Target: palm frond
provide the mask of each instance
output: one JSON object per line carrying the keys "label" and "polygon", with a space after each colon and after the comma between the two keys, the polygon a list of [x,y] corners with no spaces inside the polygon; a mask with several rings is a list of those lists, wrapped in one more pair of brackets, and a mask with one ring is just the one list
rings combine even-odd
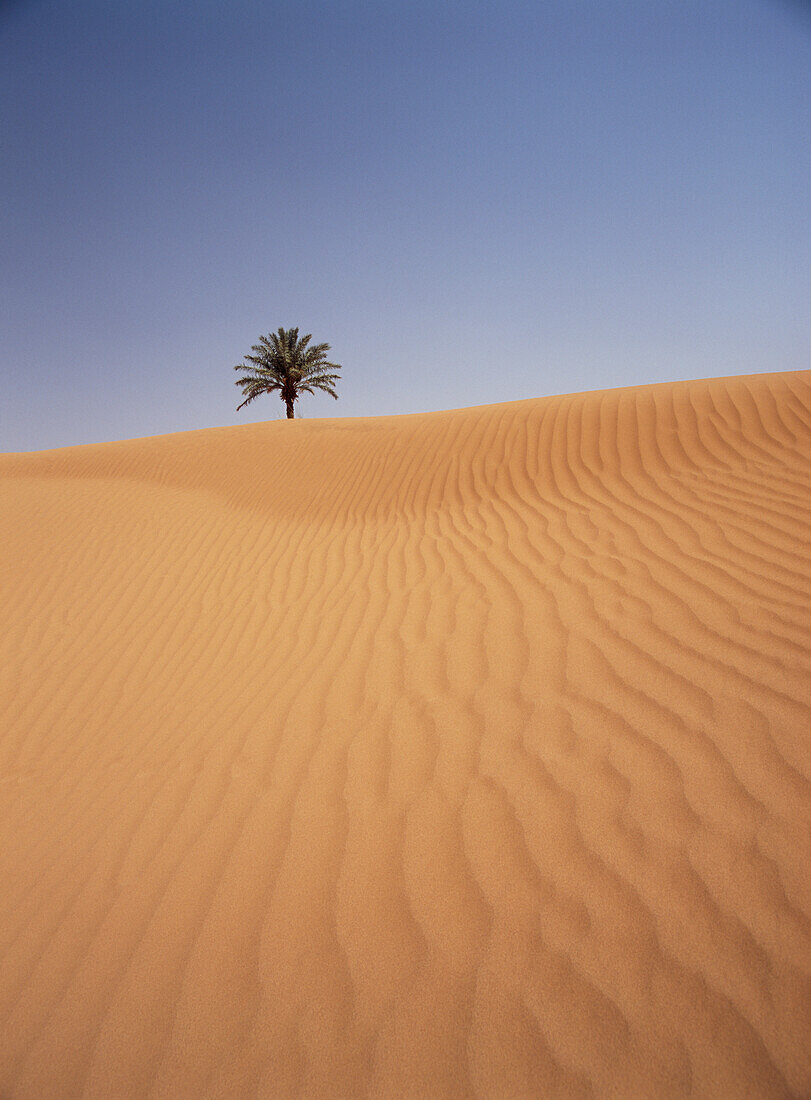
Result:
{"label": "palm frond", "polygon": [[313,362],[323,360],[330,349],[330,345],[326,343],[322,344],[316,345],[306,351],[304,358],[305,362]]}
{"label": "palm frond", "polygon": [[267,392],[263,390],[257,390],[250,393],[237,407],[237,411],[249,404],[258,397],[264,392]]}
{"label": "palm frond", "polygon": [[317,385],[308,383],[299,387],[299,392],[306,392],[314,395],[316,390],[327,393],[337,400],[338,396],[334,389],[330,385],[326,384]]}
{"label": "palm frond", "polygon": [[266,390],[271,391],[280,388],[280,382],[273,378],[244,377],[236,380],[235,385],[243,387],[245,389],[253,389]]}
{"label": "palm frond", "polygon": [[321,372],[314,372],[303,376],[302,382],[318,385],[325,383],[331,384],[341,380],[341,376],[337,373]]}

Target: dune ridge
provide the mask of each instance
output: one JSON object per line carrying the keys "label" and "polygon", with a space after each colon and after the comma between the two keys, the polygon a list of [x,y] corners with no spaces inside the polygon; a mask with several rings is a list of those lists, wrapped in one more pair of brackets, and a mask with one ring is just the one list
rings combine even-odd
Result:
{"label": "dune ridge", "polygon": [[272,422],[0,458],[0,837],[0,1094],[12,1096],[811,1096],[810,678],[811,372],[793,372],[580,394],[413,416]]}

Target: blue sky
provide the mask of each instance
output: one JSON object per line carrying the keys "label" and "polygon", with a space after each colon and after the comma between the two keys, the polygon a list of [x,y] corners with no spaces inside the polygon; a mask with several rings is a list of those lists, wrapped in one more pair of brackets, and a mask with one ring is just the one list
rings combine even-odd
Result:
{"label": "blue sky", "polygon": [[261,333],[294,325],[326,342],[344,368],[340,399],[303,398],[305,417],[376,415],[455,407],[673,379],[809,367],[811,15],[793,0],[367,0],[227,1],[20,0],[0,5],[0,451],[27,450],[281,417],[285,409],[275,396],[237,413],[233,368]]}

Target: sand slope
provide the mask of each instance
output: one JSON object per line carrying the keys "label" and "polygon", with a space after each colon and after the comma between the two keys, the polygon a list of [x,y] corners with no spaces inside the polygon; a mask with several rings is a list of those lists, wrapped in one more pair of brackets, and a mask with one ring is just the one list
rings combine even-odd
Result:
{"label": "sand slope", "polygon": [[646,387],[399,418],[285,421],[0,458],[0,1095],[17,1097],[392,1096],[775,1096],[811,1094],[809,699],[811,475],[811,375],[795,373]]}

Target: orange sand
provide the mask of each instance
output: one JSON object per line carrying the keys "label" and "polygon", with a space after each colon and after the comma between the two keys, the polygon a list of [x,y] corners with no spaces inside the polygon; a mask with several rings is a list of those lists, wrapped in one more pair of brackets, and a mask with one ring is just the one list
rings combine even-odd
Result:
{"label": "orange sand", "polygon": [[394,418],[282,421],[0,458],[0,1095],[17,1097],[468,1096],[734,1097],[811,1095],[809,741],[811,374],[794,373],[663,385]]}

